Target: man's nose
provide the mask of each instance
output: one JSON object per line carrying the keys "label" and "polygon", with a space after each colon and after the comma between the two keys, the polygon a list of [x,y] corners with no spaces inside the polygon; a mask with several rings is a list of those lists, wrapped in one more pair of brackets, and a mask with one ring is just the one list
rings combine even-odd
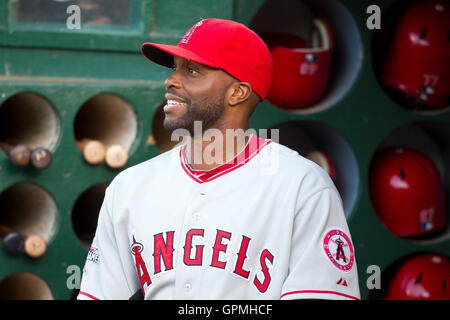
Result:
{"label": "man's nose", "polygon": [[178,78],[176,76],[174,71],[165,81],[164,84],[167,90],[172,87],[179,88],[181,87],[181,84]]}

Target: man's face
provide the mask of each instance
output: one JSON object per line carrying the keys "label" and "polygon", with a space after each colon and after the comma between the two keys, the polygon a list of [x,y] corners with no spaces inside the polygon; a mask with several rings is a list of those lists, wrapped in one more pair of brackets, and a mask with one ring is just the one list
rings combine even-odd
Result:
{"label": "man's face", "polygon": [[176,129],[181,128],[188,130],[192,137],[194,130],[194,121],[202,121],[202,132],[210,128],[218,127],[225,108],[225,93],[231,83],[236,80],[222,70],[215,69],[187,60],[178,57],[174,57],[174,64],[173,73],[165,80],[167,105],[164,107],[165,117],[163,125],[167,130],[172,131]]}

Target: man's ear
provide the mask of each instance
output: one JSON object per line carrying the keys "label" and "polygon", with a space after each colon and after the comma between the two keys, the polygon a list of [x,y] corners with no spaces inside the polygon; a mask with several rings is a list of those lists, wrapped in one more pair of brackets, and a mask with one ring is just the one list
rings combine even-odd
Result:
{"label": "man's ear", "polygon": [[230,106],[234,106],[246,101],[250,96],[252,92],[252,87],[250,83],[244,82],[240,82],[236,81],[229,87],[228,94],[228,103]]}

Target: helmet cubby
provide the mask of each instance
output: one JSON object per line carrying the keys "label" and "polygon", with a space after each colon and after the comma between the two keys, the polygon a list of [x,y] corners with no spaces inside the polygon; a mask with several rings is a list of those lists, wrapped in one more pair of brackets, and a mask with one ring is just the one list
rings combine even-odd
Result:
{"label": "helmet cubby", "polygon": [[381,273],[379,290],[373,290],[368,297],[371,300],[446,300],[450,299],[450,292],[448,286],[450,280],[448,271],[450,267],[450,258],[446,254],[437,252],[425,251],[417,251],[397,258],[388,265]]}
{"label": "helmet cubby", "polygon": [[450,76],[448,71],[450,64],[450,49],[448,43],[448,31],[450,27],[450,22],[448,18],[450,11],[450,2],[443,0],[433,1],[397,1],[386,7],[382,12],[383,20],[383,28],[374,31],[371,48],[372,52],[372,63],[379,85],[388,97],[398,106],[412,112],[423,115],[440,114],[447,111],[450,106]]}
{"label": "helmet cubby", "polygon": [[35,274],[27,272],[16,272],[0,280],[0,300],[54,300],[54,296],[51,289],[46,281],[39,276]]}
{"label": "helmet cubby", "polygon": [[411,241],[423,244],[445,241],[450,236],[448,223],[450,215],[449,200],[449,177],[448,140],[450,136],[450,128],[438,122],[422,121],[404,125],[394,130],[382,140],[373,157],[371,163],[368,180],[372,206],[383,224],[395,235]]}
{"label": "helmet cubby", "polygon": [[52,195],[42,187],[34,183],[26,182],[18,182],[2,190],[0,194],[0,225],[4,226],[6,230],[13,232],[18,232],[24,236],[39,235],[48,243],[52,242],[59,227],[59,211],[56,203]]}
{"label": "helmet cubby", "polygon": [[363,50],[359,31],[353,16],[343,4],[338,1],[323,0],[317,1],[304,0],[300,1],[293,0],[281,1],[269,0],[264,3],[253,16],[249,26],[263,38],[271,51],[274,62],[274,76],[272,86],[269,91],[268,100],[276,106],[298,114],[308,114],[325,110],[337,104],[346,94],[356,80],[362,62]]}
{"label": "helmet cubby", "polygon": [[71,213],[72,228],[74,232],[81,244],[85,249],[89,249],[94,238],[99,214],[103,201],[105,195],[105,191],[108,185],[107,183],[98,183],[88,188],[80,194],[73,206]]}
{"label": "helmet cubby", "polygon": [[[9,156],[12,163],[20,167],[36,164],[36,168],[46,169],[51,163],[52,156],[51,153],[56,147],[60,136],[61,127],[60,120],[60,116],[50,101],[43,96],[33,92],[20,92],[12,95],[5,100],[0,106],[0,147],[7,157]],[[16,151],[19,146],[25,150]],[[11,155],[15,152],[15,156]]]}
{"label": "helmet cubby", "polygon": [[100,144],[101,151],[95,147],[93,152],[94,164],[104,162],[113,168],[120,168],[124,166],[127,161],[138,131],[138,121],[134,109],[131,104],[121,97],[115,94],[107,93],[102,93],[90,98],[81,106],[76,115],[73,126],[77,146],[83,154],[88,163],[90,153],[85,150],[94,141]]}

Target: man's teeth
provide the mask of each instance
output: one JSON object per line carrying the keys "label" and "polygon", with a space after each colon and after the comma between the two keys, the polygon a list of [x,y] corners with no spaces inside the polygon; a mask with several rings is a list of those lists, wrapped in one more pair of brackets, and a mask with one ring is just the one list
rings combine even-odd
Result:
{"label": "man's teeth", "polygon": [[177,101],[175,100],[167,100],[167,104],[170,105],[186,105],[186,103]]}

